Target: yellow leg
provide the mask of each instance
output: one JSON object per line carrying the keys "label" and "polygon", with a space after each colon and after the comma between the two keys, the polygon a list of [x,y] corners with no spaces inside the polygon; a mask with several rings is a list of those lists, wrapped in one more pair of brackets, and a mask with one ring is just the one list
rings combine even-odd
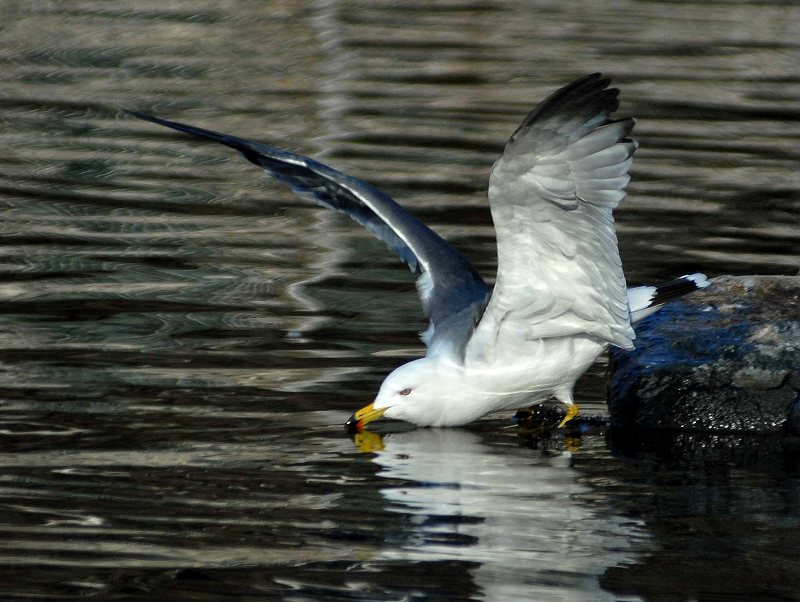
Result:
{"label": "yellow leg", "polygon": [[573,403],[571,404],[567,404],[566,407],[567,411],[566,415],[557,428],[561,428],[568,422],[577,416],[579,411],[578,407]]}

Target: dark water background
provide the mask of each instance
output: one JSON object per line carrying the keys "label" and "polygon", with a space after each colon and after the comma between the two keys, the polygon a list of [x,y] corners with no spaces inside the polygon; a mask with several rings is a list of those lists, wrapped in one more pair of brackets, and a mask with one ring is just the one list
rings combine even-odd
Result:
{"label": "dark water background", "polygon": [[[776,440],[692,439],[621,449],[602,432],[542,444],[520,437],[503,415],[465,429],[410,430],[384,424],[382,450],[363,454],[340,428],[347,416],[370,399],[387,370],[422,352],[416,334],[423,326],[410,274],[393,256],[348,220],[296,199],[233,153],[130,119],[118,110],[125,106],[258,139],[315,156],[381,186],[462,249],[488,278],[494,274],[494,240],[485,195],[490,166],[525,113],[549,91],[587,72],[604,71],[623,89],[621,114],[637,116],[638,150],[629,197],[617,214],[622,255],[630,283],[652,282],[700,268],[708,274],[796,274],[800,263],[800,6],[792,2],[319,1],[3,0],[0,4],[0,338],[0,595],[3,599],[202,600],[800,600],[800,473],[797,451]],[[602,362],[581,382],[577,399],[589,414],[605,411]]]}

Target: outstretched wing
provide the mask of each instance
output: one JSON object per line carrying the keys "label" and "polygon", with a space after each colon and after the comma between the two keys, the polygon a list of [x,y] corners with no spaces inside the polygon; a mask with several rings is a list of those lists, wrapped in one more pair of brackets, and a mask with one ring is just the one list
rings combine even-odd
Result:
{"label": "outstretched wing", "polygon": [[238,151],[251,162],[262,167],[270,176],[288,185],[298,195],[324,206],[346,214],[365,227],[397,253],[413,272],[419,273],[418,288],[424,311],[432,324],[424,339],[430,351],[443,351],[461,354],[488,297],[488,288],[474,268],[455,248],[377,188],[366,182],[344,174],[310,158],[245,139],[159,118],[136,111],[127,111],[136,117],[205,139],[216,141]]}
{"label": "outstretched wing", "polygon": [[624,196],[636,143],[626,137],[635,125],[632,119],[613,121],[609,117],[618,107],[618,89],[608,89],[609,80],[593,73],[555,92],[532,111],[509,140],[501,158],[495,163],[490,179],[489,198],[498,241],[498,276],[492,297],[468,347],[468,354],[485,357],[488,349],[514,349],[514,345],[495,345],[501,339],[537,339],[586,334],[623,348],[632,348],[634,333],[630,323],[625,281],[619,256],[612,212]]}

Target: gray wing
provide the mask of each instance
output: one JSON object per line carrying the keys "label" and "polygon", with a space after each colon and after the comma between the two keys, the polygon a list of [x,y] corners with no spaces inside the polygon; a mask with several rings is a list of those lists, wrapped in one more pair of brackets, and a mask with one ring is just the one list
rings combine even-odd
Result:
{"label": "gray wing", "polygon": [[612,212],[624,196],[636,143],[626,138],[634,126],[634,120],[610,121],[610,114],[618,108],[618,89],[608,89],[609,80],[595,73],[560,89],[536,107],[511,137],[501,158],[495,163],[490,179],[489,198],[498,241],[498,276],[492,297],[468,347],[467,355],[485,357],[489,349],[514,349],[514,345],[497,345],[500,340],[524,339],[529,340],[587,334],[623,348],[632,348],[634,333],[630,323],[625,282],[617,245]]}
{"label": "gray wing", "polygon": [[369,230],[405,261],[413,272],[421,274],[417,284],[424,312],[432,324],[423,337],[429,348],[428,354],[446,352],[460,356],[487,301],[489,292],[487,286],[471,264],[451,245],[380,190],[367,182],[348,176],[312,159],[256,142],[159,118],[136,111],[127,111],[136,117],[205,139],[213,140],[239,151],[246,159],[261,167],[272,177],[288,185],[298,195],[324,206],[346,214]]}

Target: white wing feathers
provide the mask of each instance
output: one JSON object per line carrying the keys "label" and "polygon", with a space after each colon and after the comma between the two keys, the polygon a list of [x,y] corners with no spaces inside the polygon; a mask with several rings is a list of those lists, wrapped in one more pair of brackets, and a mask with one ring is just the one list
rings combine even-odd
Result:
{"label": "white wing feathers", "polygon": [[[494,291],[467,352],[486,358],[483,349],[521,349],[513,344],[513,338],[528,340],[585,334],[623,348],[632,348],[634,335],[630,322],[625,280],[619,256],[612,211],[624,197],[636,143],[626,138],[634,126],[634,120],[610,121],[609,116],[618,107],[617,89],[607,89],[609,81],[594,73],[556,92],[534,109],[510,139],[502,156],[496,163],[490,178],[489,199],[497,235],[498,273]],[[494,345],[500,339],[510,344]]]}
{"label": "white wing feathers", "polygon": [[[635,149],[635,143],[615,144],[633,130],[634,120],[625,120],[603,126],[572,142],[562,139],[560,147],[549,149],[538,148],[532,149],[536,154],[519,156],[519,149],[514,149],[515,160],[504,155],[502,169],[514,178],[513,169],[521,170],[516,175],[539,191],[543,199],[554,203],[565,209],[575,209],[581,201],[613,208],[626,196],[624,189],[630,178],[627,173],[632,161],[631,144]],[[575,130],[580,133],[585,127]]]}

